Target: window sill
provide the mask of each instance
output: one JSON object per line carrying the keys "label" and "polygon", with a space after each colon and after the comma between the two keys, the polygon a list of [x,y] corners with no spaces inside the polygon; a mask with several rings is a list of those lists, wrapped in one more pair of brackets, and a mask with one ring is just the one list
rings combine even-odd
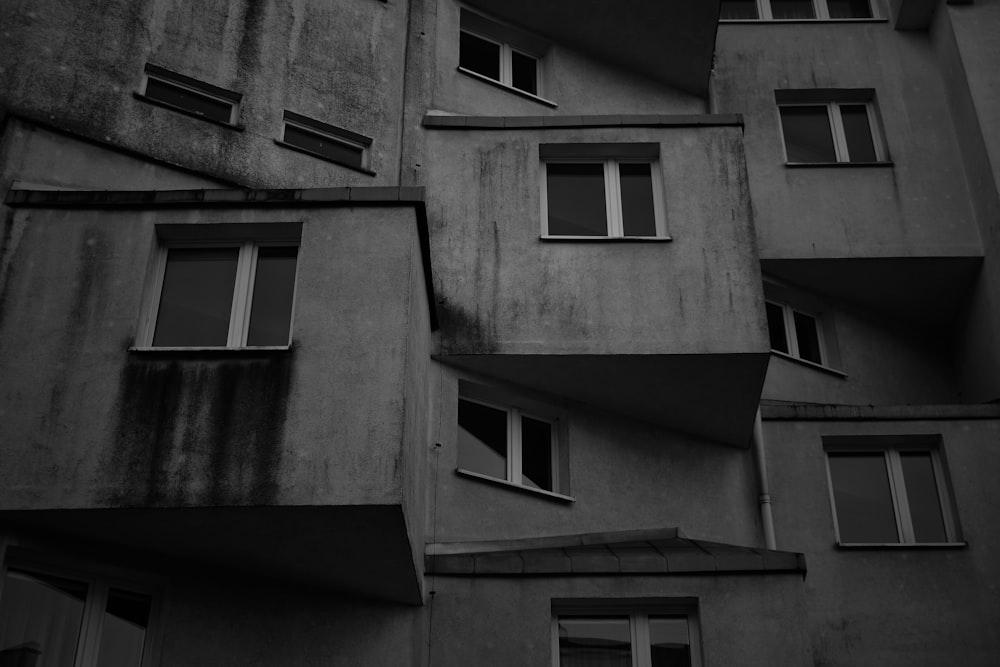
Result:
{"label": "window sill", "polygon": [[947,549],[963,549],[969,547],[967,542],[962,542],[925,543],[835,543],[836,549],[853,550],[924,550]]}
{"label": "window sill", "polygon": [[459,66],[457,70],[461,73],[504,90],[553,108],[558,108],[558,105],[554,102],[536,95],[505,84],[496,80]]}
{"label": "window sill", "polygon": [[874,23],[883,23],[888,22],[888,18],[875,17],[873,18],[813,19],[800,18],[796,19],[720,19],[719,24],[813,24]]}
{"label": "window sill", "polygon": [[274,139],[275,144],[291,150],[309,155],[313,157],[345,167],[369,176],[376,176],[375,172],[368,169],[339,160],[330,157],[283,141],[278,139]]}
{"label": "window sill", "polygon": [[184,108],[157,100],[137,92],[133,92],[133,96],[137,99],[152,105],[164,108],[173,111],[204,121],[208,122],[241,132],[246,128],[242,125],[217,120],[201,114],[196,113]]}
{"label": "window sill", "polygon": [[157,355],[174,356],[183,354],[193,356],[252,356],[258,354],[272,355],[278,353],[289,353],[293,350],[291,345],[283,346],[266,346],[233,348],[223,347],[163,347],[133,346],[128,348],[128,352],[145,356],[153,356]]}
{"label": "window sill", "polygon": [[497,478],[466,470],[457,467],[455,471],[458,476],[466,477],[491,483],[495,485],[533,495],[537,495],[554,500],[568,503],[575,502],[575,498],[562,494],[524,486],[516,484]]}
{"label": "window sill", "polygon": [[823,372],[845,379],[849,376],[842,371],[810,361],[782,352],[772,349],[770,353],[780,358]]}
{"label": "window sill", "polygon": [[670,242],[674,239],[668,236],[655,237],[641,236],[616,237],[600,236],[584,236],[552,235],[542,234],[539,238],[543,241],[571,241],[600,242]]}
{"label": "window sill", "polygon": [[874,162],[786,162],[785,166],[791,168],[826,168],[830,167],[837,168],[851,168],[894,167],[893,161],[877,161]]}

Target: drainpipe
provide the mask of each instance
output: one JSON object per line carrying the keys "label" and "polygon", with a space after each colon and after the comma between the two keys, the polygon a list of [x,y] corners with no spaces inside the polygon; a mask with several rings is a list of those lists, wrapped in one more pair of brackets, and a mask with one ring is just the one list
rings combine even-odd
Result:
{"label": "drainpipe", "polygon": [[766,549],[776,549],[776,544],[766,468],[765,446],[762,428],[761,414],[758,406],[755,418],[752,440],[752,445],[756,466],[759,494],[759,503]]}

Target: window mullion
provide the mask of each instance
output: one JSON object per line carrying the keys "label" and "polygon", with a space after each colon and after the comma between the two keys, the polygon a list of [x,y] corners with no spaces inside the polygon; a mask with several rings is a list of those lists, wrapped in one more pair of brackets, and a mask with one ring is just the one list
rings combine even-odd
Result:
{"label": "window mullion", "polygon": [[794,320],[794,312],[792,308],[786,304],[782,304],[782,310],[785,327],[786,341],[788,348],[788,354],[797,358],[801,357],[800,356]]}
{"label": "window mullion", "polygon": [[618,164],[616,160],[606,160],[604,164],[605,184],[606,214],[608,222],[608,236],[613,237],[623,237],[622,211]]}
{"label": "window mullion", "polygon": [[830,17],[827,5],[826,4],[826,0],[813,0],[814,8],[818,20],[828,20]]}
{"label": "window mullion", "polygon": [[758,13],[762,21],[763,20],[773,20],[773,15],[771,11],[770,4],[770,0],[757,0],[758,4]]}
{"label": "window mullion", "polygon": [[84,608],[84,616],[81,623],[81,630],[74,662],[74,667],[90,667],[97,663],[104,612],[107,604],[108,592],[108,585],[101,581],[89,580],[87,596]]}
{"label": "window mullion", "polygon": [[508,417],[508,480],[515,484],[522,484],[521,461],[521,441],[520,414],[517,409],[512,408],[507,411]]}
{"label": "window mullion", "polygon": [[897,529],[901,542],[910,543],[915,541],[913,528],[908,506],[904,480],[902,472],[901,461],[897,450],[885,450],[885,458],[896,517]]}
{"label": "window mullion", "polygon": [[632,663],[634,667],[651,667],[650,645],[648,619],[648,615],[644,614],[633,614],[630,618],[630,624],[633,628],[632,637]]}
{"label": "window mullion", "polygon": [[163,283],[165,276],[169,246],[162,246],[157,254],[154,279],[151,291],[150,307],[146,315],[147,319],[142,340],[144,346],[152,346],[153,342],[162,294]]}
{"label": "window mullion", "polygon": [[249,290],[251,286],[256,256],[256,245],[251,243],[245,243],[240,248],[231,314],[228,347],[243,347],[246,341],[247,329],[247,321],[249,317]]}
{"label": "window mullion", "polygon": [[844,127],[838,103],[832,102],[827,105],[829,118],[833,132],[836,153],[838,162],[850,162],[850,157]]}
{"label": "window mullion", "polygon": [[949,496],[949,487],[946,486],[943,465],[937,451],[930,451],[931,461],[938,498],[938,502],[945,528],[946,538],[949,542],[953,542],[959,539],[953,515],[951,509],[951,500]]}
{"label": "window mullion", "polygon": [[504,43],[500,45],[500,71],[501,83],[511,87],[512,84],[512,51],[509,44]]}

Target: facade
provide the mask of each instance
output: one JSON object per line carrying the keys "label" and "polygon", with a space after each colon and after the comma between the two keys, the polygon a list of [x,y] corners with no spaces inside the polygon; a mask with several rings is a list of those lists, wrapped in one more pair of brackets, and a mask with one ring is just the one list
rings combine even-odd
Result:
{"label": "facade", "polygon": [[704,0],[591,2],[506,0],[83,1],[4,2],[0,44],[0,379],[0,667],[212,665],[529,665],[556,667],[692,665],[995,665],[1000,657],[1000,532],[995,527],[1000,438],[1000,0]]}

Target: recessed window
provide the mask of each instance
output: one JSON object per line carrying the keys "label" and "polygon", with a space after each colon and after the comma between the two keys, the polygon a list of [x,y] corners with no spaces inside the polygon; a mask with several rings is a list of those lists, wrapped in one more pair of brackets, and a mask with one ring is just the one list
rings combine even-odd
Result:
{"label": "recessed window", "polygon": [[950,507],[948,486],[938,448],[925,437],[885,447],[846,443],[827,448],[827,459],[838,541],[844,544],[926,544],[958,542],[957,530]]}
{"label": "recessed window", "polygon": [[273,240],[194,242],[165,242],[160,246],[148,321],[140,346],[158,348],[254,348],[285,347],[289,345],[298,251],[298,241]]}
{"label": "recessed window", "polygon": [[109,665],[136,667],[152,664],[150,634],[154,600],[152,592],[98,578],[54,573],[10,566],[4,573],[0,603],[0,654],[3,664],[18,665],[101,667]]}
{"label": "recessed window", "polygon": [[837,95],[836,91],[777,91],[779,113],[787,163],[795,164],[820,163],[875,163],[888,161],[888,155],[882,140],[875,108],[869,91],[843,91],[843,96],[850,99],[824,99],[825,95]]}
{"label": "recessed window", "polygon": [[[614,146],[594,147],[594,157],[586,157],[587,145],[543,145],[540,150],[543,160],[543,234],[552,237],[658,238],[666,236],[664,221],[660,174],[655,156],[657,149],[629,151],[622,145],[622,156],[613,156]],[[649,152],[645,157],[636,153]]]}
{"label": "recessed window", "polygon": [[480,76],[506,87],[534,96],[541,95],[541,65],[542,55],[546,47],[542,41],[504,24],[493,21],[462,8],[461,13],[461,28],[459,38],[459,70]]}
{"label": "recessed window", "polygon": [[181,75],[151,64],[146,64],[141,98],[193,115],[228,125],[236,125],[242,95]]}
{"label": "recessed window", "polygon": [[282,139],[278,143],[351,168],[367,172],[371,139],[364,136],[285,110]]}
{"label": "recessed window", "polygon": [[720,16],[721,20],[793,20],[866,19],[875,18],[870,0],[722,0]]}
{"label": "recessed window", "polygon": [[816,316],[799,310],[787,304],[767,301],[765,305],[769,332],[771,350],[821,365],[829,365],[825,348],[821,320]]}

